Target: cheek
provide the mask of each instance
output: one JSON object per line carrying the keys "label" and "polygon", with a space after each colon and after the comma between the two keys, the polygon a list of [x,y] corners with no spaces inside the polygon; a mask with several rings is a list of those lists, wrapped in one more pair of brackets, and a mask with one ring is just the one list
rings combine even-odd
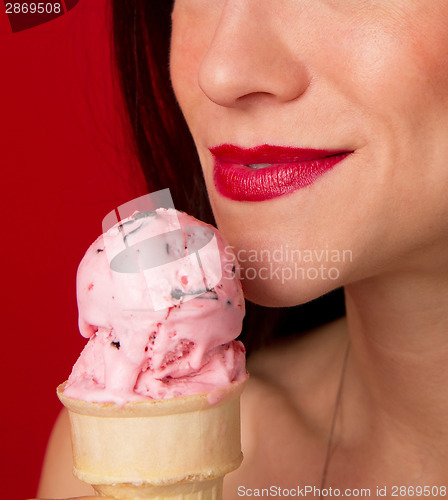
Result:
{"label": "cheek", "polygon": [[333,56],[335,61],[344,61],[349,71],[340,73],[334,63],[326,56],[326,66],[321,61],[321,68],[326,67],[326,77],[333,82],[337,82],[338,89],[361,113],[361,128],[367,137],[366,166],[371,166],[375,173],[370,184],[373,207],[382,208],[381,217],[392,228],[397,228],[411,240],[415,239],[418,227],[426,228],[425,221],[438,219],[443,211],[447,216],[448,204],[446,193],[448,182],[448,170],[445,165],[448,154],[448,38],[448,7],[445,1],[435,0],[429,10],[427,2],[408,2],[400,8],[401,0],[396,1],[397,10],[389,9],[371,21],[357,24],[356,29],[346,26],[344,38],[336,32],[329,35],[335,40]]}
{"label": "cheek", "polygon": [[204,97],[198,85],[198,78],[199,68],[212,39],[219,12],[215,9],[205,5],[204,0],[176,0],[172,18],[172,28],[170,58],[170,73],[174,92],[190,128],[192,119],[198,114],[197,110]]}
{"label": "cheek", "polygon": [[[198,50],[192,44],[190,36],[179,28],[174,29],[171,41],[170,68],[171,80],[176,97],[185,115],[187,106],[195,97],[194,87],[196,83],[195,70],[198,66],[199,57]],[[187,52],[184,49],[185,45],[191,48]]]}
{"label": "cheek", "polygon": [[[333,39],[337,41],[332,56],[337,61],[344,61],[344,67],[351,69],[341,75],[331,74],[333,81],[340,81],[343,88],[352,89],[354,98],[375,114],[379,109],[388,113],[398,112],[404,116],[424,110],[432,100],[446,97],[448,78],[448,9],[445,0],[434,0],[434,10],[428,9],[426,2],[410,2],[406,0],[406,5],[400,8],[400,0],[398,0],[395,8],[388,7],[372,16],[372,20],[363,20],[352,28],[346,25],[344,37],[339,33],[333,33]],[[335,64],[328,61],[327,68],[335,68]]]}

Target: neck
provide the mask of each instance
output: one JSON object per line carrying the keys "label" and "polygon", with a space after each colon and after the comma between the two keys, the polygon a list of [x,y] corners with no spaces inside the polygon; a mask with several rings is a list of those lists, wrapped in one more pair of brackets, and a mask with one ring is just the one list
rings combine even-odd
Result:
{"label": "neck", "polygon": [[448,271],[443,272],[411,271],[404,273],[390,274],[362,281],[346,287],[347,319],[351,345],[349,370],[347,374],[347,390],[354,390],[370,418],[370,425],[379,426],[384,421],[386,427],[396,422],[400,429],[408,429],[415,440],[420,436],[440,443],[440,439],[447,440],[448,432]]}

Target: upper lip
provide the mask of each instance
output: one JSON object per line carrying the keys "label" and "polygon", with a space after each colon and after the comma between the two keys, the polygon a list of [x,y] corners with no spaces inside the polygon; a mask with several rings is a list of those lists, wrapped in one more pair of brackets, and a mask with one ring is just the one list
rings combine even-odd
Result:
{"label": "upper lip", "polygon": [[311,161],[339,154],[343,154],[353,152],[345,149],[310,149],[269,145],[262,145],[251,148],[242,148],[238,146],[230,144],[223,144],[210,148],[210,151],[220,162],[244,165],[263,164],[278,164]]}

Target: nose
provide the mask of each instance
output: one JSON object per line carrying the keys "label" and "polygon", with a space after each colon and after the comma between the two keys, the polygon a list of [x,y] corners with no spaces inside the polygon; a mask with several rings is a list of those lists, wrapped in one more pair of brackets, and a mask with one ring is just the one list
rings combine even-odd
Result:
{"label": "nose", "polygon": [[241,107],[261,97],[283,102],[295,100],[305,92],[310,82],[310,75],[297,49],[297,39],[283,30],[279,19],[275,18],[268,7],[279,0],[228,0],[223,7],[220,18],[211,41],[199,68],[198,80],[200,88],[210,100],[219,105],[227,107]]}

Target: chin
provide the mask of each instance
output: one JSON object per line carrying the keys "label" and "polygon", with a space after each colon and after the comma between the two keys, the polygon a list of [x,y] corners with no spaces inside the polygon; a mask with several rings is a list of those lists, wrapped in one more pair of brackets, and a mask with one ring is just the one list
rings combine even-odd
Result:
{"label": "chin", "polygon": [[[296,277],[291,274],[291,269],[283,267],[278,269],[278,277],[263,279],[266,275],[262,272],[254,278],[252,268],[242,268],[241,271],[241,280],[245,297],[250,301],[259,305],[267,307],[291,307],[303,304],[311,301],[341,286],[341,281],[338,279],[333,279],[325,278],[324,274],[320,277],[315,277],[314,269],[311,275],[313,279],[308,279],[305,271],[305,277],[302,277],[302,273]],[[251,269],[247,278],[244,274]]]}

